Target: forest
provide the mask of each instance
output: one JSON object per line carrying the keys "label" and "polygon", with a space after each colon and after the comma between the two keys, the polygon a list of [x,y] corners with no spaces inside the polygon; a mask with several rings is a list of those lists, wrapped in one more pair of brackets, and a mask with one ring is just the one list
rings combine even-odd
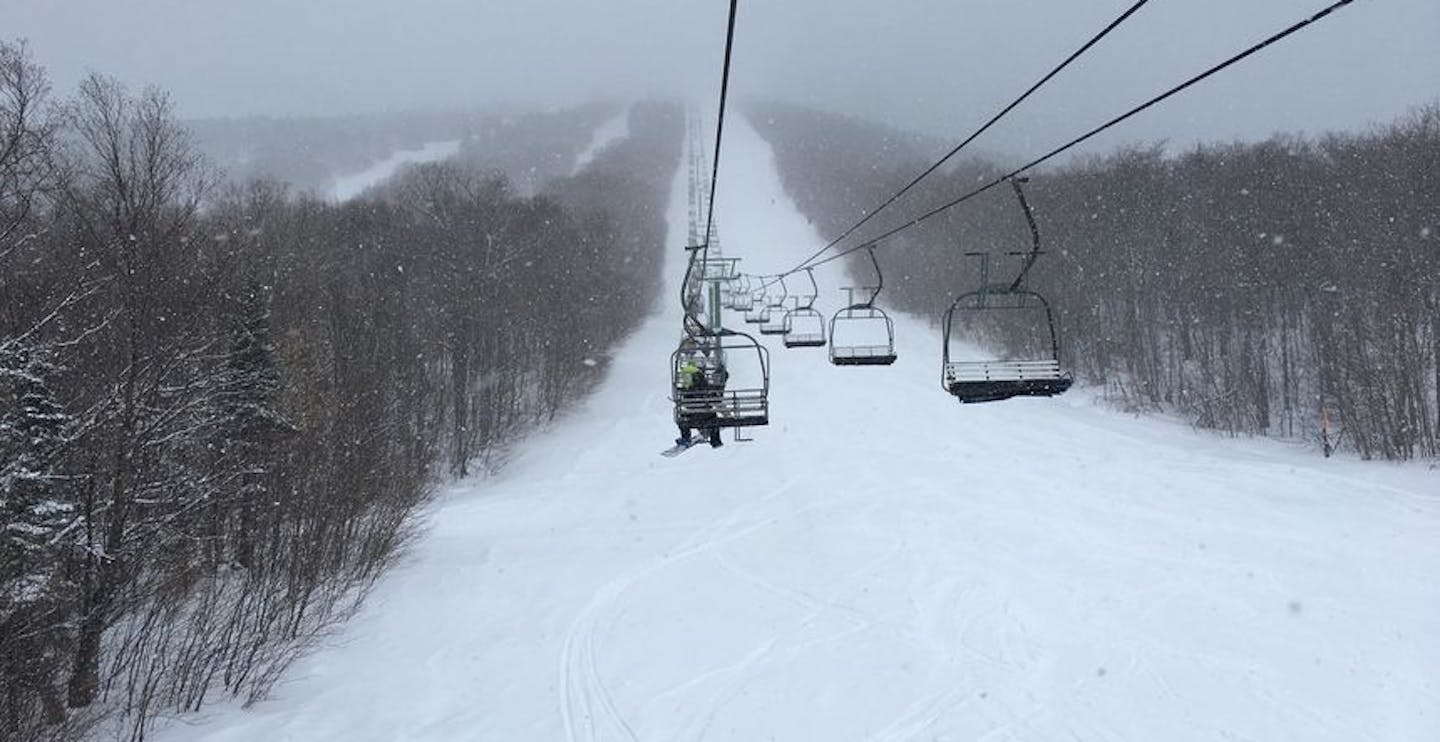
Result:
{"label": "forest", "polygon": [[[1132,146],[1030,174],[1026,189],[1046,250],[1025,284],[1045,295],[1056,310],[1064,364],[1124,409],[1178,414],[1202,429],[1305,440],[1319,451],[1345,450],[1361,457],[1397,460],[1440,456],[1440,105],[1429,105],[1387,126],[1356,134],[1279,135],[1257,143],[1205,143],[1174,153],[1163,143]],[[824,237],[833,238],[897,190],[945,149],[919,137],[851,117],[777,103],[753,105],[750,116],[774,148],[785,188]],[[879,244],[875,252],[887,275],[885,299],[900,309],[938,320],[952,301],[980,285],[980,262],[965,253],[988,252],[992,280],[1014,276],[1032,242],[1023,214],[1010,188],[999,188]],[[934,174],[926,184],[839,246],[847,248],[1010,171],[992,156],[963,162]],[[1035,328],[1009,322],[979,326],[969,339],[1000,353],[1020,352]],[[849,271],[863,281],[872,271],[864,249],[848,256]]]}
{"label": "forest", "polygon": [[[259,698],[300,651],[352,612],[416,527],[414,515],[444,478],[500,464],[507,447],[585,396],[607,368],[609,347],[634,327],[658,292],[666,198],[679,158],[684,123],[678,106],[639,103],[630,110],[629,137],[606,147],[579,173],[535,162],[553,177],[534,195],[522,194],[479,156],[413,167],[385,186],[344,204],[324,201],[275,180],[231,181],[205,158],[166,94],[93,74],[70,96],[57,94],[23,44],[0,42],[0,525],[0,740],[66,739],[97,732],[139,740],[158,716],[193,710],[218,697]],[[531,134],[575,129],[558,121]],[[544,142],[529,141],[522,151],[549,151]]]}

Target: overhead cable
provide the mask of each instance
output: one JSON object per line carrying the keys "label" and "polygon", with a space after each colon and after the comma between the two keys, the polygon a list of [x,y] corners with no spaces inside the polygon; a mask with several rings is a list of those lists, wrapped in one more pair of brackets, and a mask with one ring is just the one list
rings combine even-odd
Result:
{"label": "overhead cable", "polygon": [[1104,132],[1215,75],[1292,35],[1322,20],[1357,0],[1339,0],[1322,10],[1261,41],[1118,116],[1059,146],[1045,154],[981,186],[866,241],[818,261],[807,260],[789,271],[785,275],[826,264],[861,249],[874,246],[986,192],[1025,172],[1045,163]]}
{"label": "overhead cable", "polygon": [[938,160],[917,175],[903,187],[867,213],[859,220],[832,240],[806,261],[813,260],[837,245],[884,210],[896,202],[917,185],[977,139],[1107,36],[1147,4],[1151,0],[1138,0],[1099,32],[982,125]]}

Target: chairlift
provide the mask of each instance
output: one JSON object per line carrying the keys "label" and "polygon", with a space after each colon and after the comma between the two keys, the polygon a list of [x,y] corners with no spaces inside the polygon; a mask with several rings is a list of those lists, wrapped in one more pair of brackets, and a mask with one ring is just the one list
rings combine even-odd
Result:
{"label": "chairlift", "polygon": [[[726,329],[687,336],[671,357],[673,417],[677,425],[702,431],[717,429],[768,425],[768,398],[770,382],[769,351],[751,335]],[[686,374],[687,363],[692,363],[700,370],[694,374]]]}
{"label": "chairlift", "polygon": [[[897,360],[893,320],[874,304],[883,287],[883,276],[872,246],[868,250],[876,275],[876,285],[872,287],[849,287],[844,289],[848,295],[846,305],[831,318],[829,326],[830,346],[829,357],[832,364],[839,366],[872,366],[891,365]],[[860,303],[855,301],[856,292],[869,292],[868,298]]]}
{"label": "chairlift", "polygon": [[[989,254],[971,253],[981,258],[981,285],[979,289],[963,294],[955,300],[944,315],[943,332],[942,387],[963,403],[998,401],[1019,396],[1053,396],[1065,392],[1073,383],[1072,377],[1061,368],[1059,341],[1053,310],[1043,296],[1022,286],[1025,276],[1041,254],[1039,230],[1019,184],[1024,180],[1011,180],[1012,184],[1026,217],[1031,232],[1033,248],[1025,253],[1027,260],[1014,280],[1009,283],[990,283],[988,274]],[[1043,314],[1044,324],[1038,327],[1048,333],[1048,352],[1036,353],[1031,348],[1023,357],[1008,357],[952,362],[952,339],[957,316],[964,316],[974,320],[1002,319],[1005,312],[1023,312],[1032,315]]]}
{"label": "chairlift", "polygon": [[786,298],[785,303],[778,306],[772,305],[768,307],[768,318],[759,325],[759,331],[762,335],[771,336],[783,336],[786,332],[786,319],[793,306],[793,298]]}
{"label": "chairlift", "polygon": [[780,289],[780,293],[766,297],[767,315],[765,319],[760,325],[759,330],[762,335],[783,335],[785,331],[785,317],[789,310],[792,298],[788,294],[788,289],[783,275],[777,278]]}
{"label": "chairlift", "polygon": [[754,301],[751,296],[752,286],[749,275],[742,275],[730,283],[729,301],[727,305],[732,311],[749,312]]}
{"label": "chairlift", "polygon": [[762,285],[754,290],[748,297],[749,305],[745,311],[744,320],[747,324],[761,324],[769,321],[770,315],[770,310],[765,287],[762,280]]}
{"label": "chairlift", "polygon": [[809,293],[798,295],[795,299],[796,306],[784,315],[783,322],[783,341],[786,348],[809,347],[824,347],[827,342],[825,317],[812,306],[818,295],[818,286],[815,281],[812,268],[805,269],[811,288]]}

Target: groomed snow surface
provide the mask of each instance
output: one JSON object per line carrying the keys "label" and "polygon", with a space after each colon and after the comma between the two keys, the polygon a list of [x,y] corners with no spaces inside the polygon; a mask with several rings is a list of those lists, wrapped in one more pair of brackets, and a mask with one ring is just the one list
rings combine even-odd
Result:
{"label": "groomed snow surface", "polygon": [[613,143],[629,136],[629,105],[619,113],[597,128],[591,140],[584,150],[577,156],[575,165],[572,170],[572,174],[577,174],[587,166],[601,150]]}
{"label": "groomed snow surface", "polygon": [[[1332,460],[1274,441],[1222,439],[1171,421],[1109,412],[1080,390],[1061,398],[960,407],[939,390],[937,333],[917,318],[896,318],[900,360],[891,368],[831,368],[822,349],[786,350],[775,342],[772,426],[755,431],[756,442],[659,457],[674,437],[667,397],[667,359],[680,333],[675,296],[686,230],[683,168],[671,197],[667,303],[618,353],[610,377],[583,408],[525,446],[500,476],[456,484],[432,507],[429,532],[334,644],[299,662],[271,699],[247,710],[223,708],[165,731],[168,740],[824,740],[1440,740],[1440,474],[1430,468]],[[787,267],[822,244],[780,187],[767,144],[738,117],[727,131],[718,206],[726,249],[757,273]],[[834,311],[844,277],[822,272],[822,304]]]}
{"label": "groomed snow surface", "polygon": [[427,163],[443,160],[453,156],[458,152],[461,142],[458,140],[427,143],[416,149],[397,150],[388,157],[361,171],[337,177],[332,181],[328,192],[331,199],[338,202],[348,201],[362,194],[365,190],[389,180],[405,165]]}

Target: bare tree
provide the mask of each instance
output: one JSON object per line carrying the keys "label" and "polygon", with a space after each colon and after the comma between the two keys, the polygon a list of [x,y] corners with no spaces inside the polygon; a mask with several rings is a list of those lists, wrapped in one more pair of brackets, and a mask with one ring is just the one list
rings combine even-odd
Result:
{"label": "bare tree", "polygon": [[27,46],[23,43],[10,43],[0,40],[0,266],[22,236],[16,233],[30,215],[37,195],[53,185],[54,170],[52,156],[56,123],[45,106],[49,87],[43,70],[31,61]]}

